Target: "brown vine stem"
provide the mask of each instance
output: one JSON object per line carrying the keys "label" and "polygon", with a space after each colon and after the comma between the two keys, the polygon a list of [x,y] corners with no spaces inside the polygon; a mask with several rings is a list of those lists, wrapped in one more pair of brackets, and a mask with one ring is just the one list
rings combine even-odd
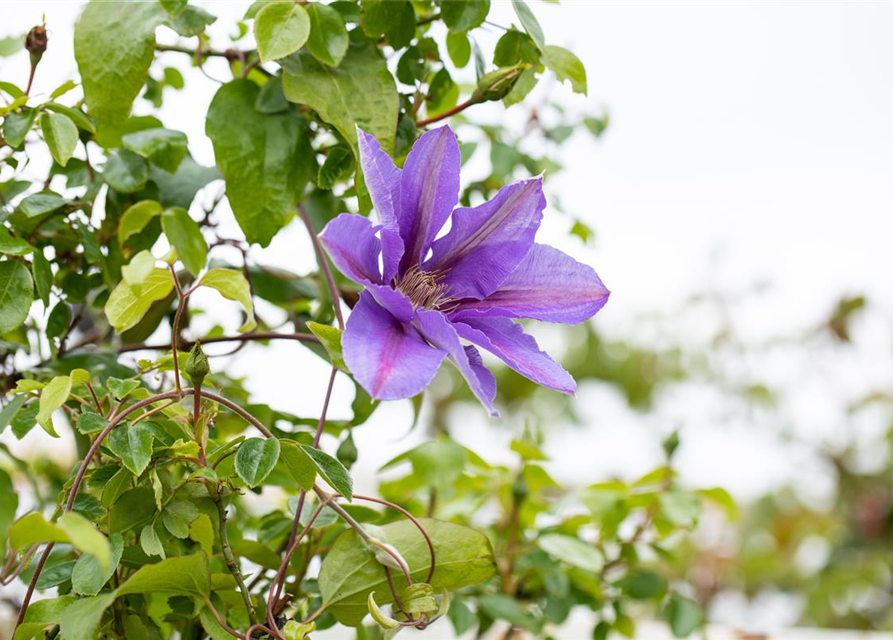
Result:
{"label": "brown vine stem", "polygon": [[173,362],[173,366],[175,381],[175,386],[178,391],[181,389],[181,385],[177,347],[179,340],[179,325],[183,309],[185,305],[186,297],[180,284],[176,271],[172,263],[169,266],[178,296],[178,303],[172,326],[171,347]]}
{"label": "brown vine stem", "polygon": [[[137,402],[116,414],[105,428],[99,433],[87,453],[72,484],[64,510],[65,514],[71,511],[80,486],[90,463],[107,435],[129,415],[136,411],[156,402],[172,399],[179,399],[194,392],[192,388],[187,388],[158,394]],[[54,546],[54,542],[50,542],[46,546],[39,560],[25,595],[13,633],[23,622],[41,572]],[[204,395],[227,407],[258,429],[266,438],[275,437],[262,423],[249,413],[233,402],[217,394],[205,391]]]}
{"label": "brown vine stem", "polygon": [[480,98],[475,92],[468,100],[445,112],[433,117],[417,121],[416,124],[419,127],[423,127],[445,119],[457,114],[472,106],[481,102]]}
{"label": "brown vine stem", "polygon": [[340,329],[344,330],[345,325],[341,309],[340,299],[333,275],[322,247],[308,214],[303,205],[298,205],[298,210],[303,221],[311,238],[319,265],[323,272],[332,298],[334,309]]}
{"label": "brown vine stem", "polygon": [[[271,333],[251,333],[242,335],[202,338],[198,340],[204,345],[214,343],[277,340],[293,340],[311,343],[319,343],[319,339],[315,335],[308,333]],[[144,350],[169,350],[170,345],[138,343],[140,344],[124,345],[118,348],[118,353],[123,353]],[[195,344],[195,341],[181,341],[181,347],[190,347]]]}

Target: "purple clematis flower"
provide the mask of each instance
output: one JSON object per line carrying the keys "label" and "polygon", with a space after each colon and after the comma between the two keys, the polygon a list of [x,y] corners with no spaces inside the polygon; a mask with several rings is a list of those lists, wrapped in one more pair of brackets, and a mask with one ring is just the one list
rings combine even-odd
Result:
{"label": "purple clematis flower", "polygon": [[[344,359],[357,381],[376,399],[403,399],[420,393],[432,380],[445,357],[456,365],[479,400],[494,416],[495,378],[483,364],[478,350],[464,340],[491,352],[517,372],[539,384],[572,395],[576,389],[574,379],[544,352],[513,318],[526,318],[572,324],[588,320],[606,303],[609,293],[594,270],[556,249],[533,242],[546,205],[540,177],[517,182],[501,189],[492,200],[471,208],[455,208],[458,203],[460,156],[455,134],[446,126],[426,132],[414,145],[401,171],[372,136],[358,130],[361,165],[380,225],[361,215],[342,214],[330,221],[319,237],[338,269],[365,288],[349,318],[342,339]],[[451,229],[440,238],[438,233],[452,215]]]}

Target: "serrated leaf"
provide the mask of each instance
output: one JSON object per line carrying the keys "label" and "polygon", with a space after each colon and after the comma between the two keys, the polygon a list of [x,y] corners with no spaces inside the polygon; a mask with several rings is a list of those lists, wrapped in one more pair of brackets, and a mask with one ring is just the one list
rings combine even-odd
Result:
{"label": "serrated leaf", "polygon": [[152,428],[143,421],[131,427],[125,426],[119,426],[110,432],[107,441],[110,450],[118,456],[129,470],[137,477],[146,469],[151,459],[154,437]]}
{"label": "serrated leaf", "polygon": [[276,465],[280,454],[280,444],[277,438],[248,438],[240,445],[235,457],[235,469],[240,478],[250,487],[255,487],[262,483]]}
{"label": "serrated leaf", "polygon": [[383,57],[376,47],[369,45],[362,47],[351,47],[336,70],[318,62],[312,55],[305,52],[290,56],[283,61],[283,90],[287,99],[294,103],[306,105],[318,113],[323,120],[333,126],[353,147],[355,158],[357,154],[356,126],[375,136],[386,153],[393,153],[395,141],[398,110],[398,97],[395,82]]}
{"label": "serrated leaf", "polygon": [[337,11],[329,6],[318,3],[310,3],[305,6],[310,22],[310,34],[307,43],[307,50],[319,61],[329,66],[338,67],[348,49],[349,43],[349,36],[342,17]]}
{"label": "serrated leaf", "polygon": [[44,138],[55,161],[61,166],[66,166],[74,151],[79,140],[77,127],[71,119],[65,115],[56,113],[44,112],[41,116],[39,122]]}
{"label": "serrated leaf", "polygon": [[353,481],[348,471],[341,462],[335,458],[316,448],[306,445],[300,445],[304,451],[311,459],[317,467],[317,471],[330,486],[342,495],[350,502],[353,496]]}
{"label": "serrated leaf", "polygon": [[165,527],[171,534],[180,539],[186,539],[189,535],[189,524],[199,516],[199,511],[192,503],[184,501],[173,501],[166,506],[162,512],[162,520]]}
{"label": "serrated leaf", "polygon": [[253,309],[253,302],[251,296],[250,287],[243,273],[234,270],[218,268],[209,270],[200,280],[200,284],[216,290],[227,299],[239,302],[245,311],[247,318],[243,325],[239,329],[240,333],[250,331],[256,327],[256,322]]}
{"label": "serrated leaf", "polygon": [[268,3],[255,16],[254,33],[261,59],[265,62],[280,59],[299,50],[306,42],[310,34],[311,24],[307,11],[299,4],[290,0],[281,0]]}

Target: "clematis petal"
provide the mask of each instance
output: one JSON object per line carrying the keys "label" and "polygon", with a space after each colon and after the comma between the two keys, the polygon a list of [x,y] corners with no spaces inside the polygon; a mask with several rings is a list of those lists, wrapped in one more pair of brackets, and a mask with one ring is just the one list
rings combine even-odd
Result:
{"label": "clematis petal", "polygon": [[489,351],[504,361],[514,370],[540,385],[571,395],[575,393],[576,385],[572,377],[546,353],[540,350],[534,338],[524,332],[521,326],[507,318],[488,318],[484,319],[468,319],[452,324],[461,337],[474,343]]}
{"label": "clematis petal", "polygon": [[378,304],[386,309],[396,318],[402,322],[408,323],[412,321],[414,308],[409,298],[399,291],[386,285],[377,285],[367,284],[365,288],[375,299]]}
{"label": "clematis petal", "polygon": [[425,265],[426,270],[444,270],[447,274],[443,281],[451,286],[452,294],[481,300],[494,292],[518,266],[532,247],[546,203],[542,190],[542,177],[520,181],[502,188],[492,200],[473,208],[459,208],[452,214],[452,227],[446,235],[432,243],[432,258]]}
{"label": "clematis petal", "polygon": [[362,172],[376,212],[383,227],[381,231],[383,266],[383,282],[388,283],[396,275],[400,260],[404,251],[403,242],[399,234],[399,219],[402,171],[395,166],[390,156],[382,150],[377,140],[357,127],[358,142]]}
{"label": "clematis petal", "polygon": [[470,318],[499,317],[531,318],[543,321],[570,324],[581,323],[596,314],[606,303],[610,293],[592,268],[577,261],[555,248],[545,245],[534,244],[533,248],[510,276],[485,300],[463,300],[450,314],[451,319],[465,321]]}
{"label": "clematis petal", "polygon": [[381,283],[378,259],[381,248],[381,243],[370,220],[363,216],[345,213],[338,216],[329,222],[318,237],[337,268],[348,277],[361,284]]}
{"label": "clematis petal", "polygon": [[431,344],[447,353],[449,358],[456,366],[465,378],[474,394],[494,417],[498,417],[498,413],[493,407],[496,389],[495,377],[483,365],[479,353],[475,351],[469,358],[469,353],[461,343],[456,330],[443,314],[438,311],[417,309],[415,319],[415,323],[421,333]]}
{"label": "clematis petal", "polygon": [[382,400],[391,400],[411,397],[421,392],[433,379],[446,353],[426,343],[416,329],[411,325],[400,322],[384,308],[378,305],[370,293],[363,291],[349,318],[342,339],[345,363],[361,386],[374,398]]}
{"label": "clematis petal", "polygon": [[420,264],[435,238],[458,202],[460,158],[457,140],[448,125],[427,132],[416,141],[405,162],[401,181],[401,206],[399,216],[400,233],[404,243],[405,251],[401,263],[401,273],[411,266]]}

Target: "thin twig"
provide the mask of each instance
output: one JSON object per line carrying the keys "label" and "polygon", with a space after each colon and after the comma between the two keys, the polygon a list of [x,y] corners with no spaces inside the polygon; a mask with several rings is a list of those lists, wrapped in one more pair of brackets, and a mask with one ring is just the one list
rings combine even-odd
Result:
{"label": "thin twig", "polygon": [[[271,340],[293,340],[311,343],[319,343],[319,339],[315,335],[308,333],[281,333],[270,332],[266,333],[252,333],[241,335],[202,338],[198,340],[204,345],[213,343],[258,341]],[[138,343],[140,344],[123,345],[117,349],[121,353],[144,350],[169,350],[170,345]],[[181,341],[180,345],[184,348],[190,348],[196,341]]]}
{"label": "thin twig", "polygon": [[300,215],[304,223],[311,238],[320,267],[323,272],[332,298],[334,309],[340,329],[344,329],[345,325],[340,305],[340,299],[333,275],[322,247],[317,235],[313,228],[311,221],[303,205],[298,206]]}

